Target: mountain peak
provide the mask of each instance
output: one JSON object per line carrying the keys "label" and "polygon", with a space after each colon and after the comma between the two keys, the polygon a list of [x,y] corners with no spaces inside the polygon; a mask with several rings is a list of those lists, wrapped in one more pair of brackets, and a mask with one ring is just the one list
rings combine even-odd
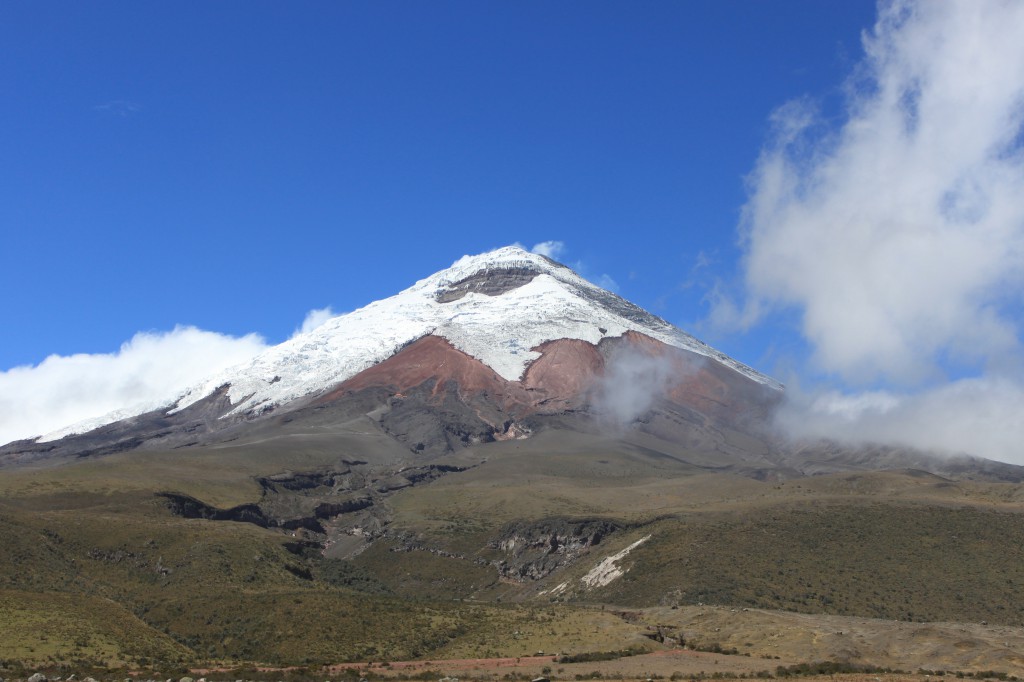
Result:
{"label": "mountain peak", "polygon": [[459,271],[525,265],[532,265],[538,268],[553,267],[566,267],[548,257],[527,250],[517,245],[509,245],[476,255],[465,255],[459,259],[448,269],[437,274],[441,274],[451,271]]}
{"label": "mountain peak", "polygon": [[584,281],[567,267],[545,256],[527,251],[519,246],[507,246],[479,255],[462,257],[449,268],[438,273],[422,282],[425,287],[436,286],[435,299],[440,303],[447,303],[458,300],[470,293],[479,293],[491,296],[497,296],[530,283],[539,275],[547,274],[563,281]]}

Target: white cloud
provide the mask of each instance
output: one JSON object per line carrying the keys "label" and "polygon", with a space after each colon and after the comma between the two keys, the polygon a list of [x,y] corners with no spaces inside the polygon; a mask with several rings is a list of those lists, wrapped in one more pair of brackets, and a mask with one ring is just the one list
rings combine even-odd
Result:
{"label": "white cloud", "polygon": [[750,178],[750,198],[743,215],[746,299],[737,307],[724,300],[714,315],[740,325],[751,325],[770,311],[793,306],[802,311],[803,332],[813,345],[816,365],[853,382],[883,379],[912,383],[932,378],[946,359],[979,365],[1019,353],[1017,321],[1005,312],[1008,303],[1019,301],[1024,275],[1024,152],[1021,145],[1024,99],[1024,3],[981,1],[977,2],[897,2],[881,4],[878,23],[864,39],[866,58],[849,84],[844,124],[834,133],[805,100],[784,106],[774,117],[776,133]]}
{"label": "white cloud", "polygon": [[[737,297],[713,290],[711,322],[721,327],[748,328],[786,309],[798,311],[815,369],[861,387],[877,383],[906,387],[901,391],[831,392],[793,399],[782,421],[796,434],[889,442],[948,451],[963,451],[1024,464],[1024,420],[1020,415],[1024,386],[1018,371],[1021,358],[1019,313],[1024,281],[1024,35],[1024,3],[995,0],[935,2],[880,2],[878,22],[863,38],[865,57],[846,86],[846,101],[837,127],[808,100],[791,101],[773,115],[774,134],[749,178],[749,199],[742,218],[744,295]],[[943,384],[953,367],[977,376]]]}
{"label": "white cloud", "polygon": [[41,435],[74,423],[138,405],[159,403],[212,374],[248,359],[266,348],[264,340],[256,334],[234,337],[189,327],[177,327],[170,332],[138,333],[115,353],[50,356],[38,365],[17,367],[0,372],[0,443]]}
{"label": "white cloud", "polygon": [[550,240],[535,244],[532,248],[530,252],[537,254],[556,260],[565,252],[565,245],[563,241]]}
{"label": "white cloud", "polygon": [[306,333],[314,330],[330,319],[338,315],[332,310],[330,306],[320,309],[313,309],[308,312],[300,328],[296,329],[292,336]]}

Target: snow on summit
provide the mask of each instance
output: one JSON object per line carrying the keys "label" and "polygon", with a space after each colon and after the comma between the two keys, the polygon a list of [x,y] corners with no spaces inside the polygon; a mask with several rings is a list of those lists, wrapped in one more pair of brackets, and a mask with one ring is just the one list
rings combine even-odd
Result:
{"label": "snow on summit", "polygon": [[[462,257],[449,268],[424,279],[396,295],[333,318],[314,329],[267,350],[246,363],[221,372],[177,396],[169,396],[165,404],[181,410],[227,384],[234,414],[261,411],[325,390],[386,359],[419,338],[432,334],[446,338],[453,346],[485,363],[506,380],[517,380],[539,354],[532,349],[547,341],[566,338],[598,343],[605,336],[617,337],[632,329],[668,344],[708,356],[759,382],[780,388],[775,382],[723,354],[625,300],[586,281],[570,269],[546,257],[512,246],[479,255]],[[43,437],[45,441],[86,430],[72,427]],[[99,426],[93,419],[89,428]]]}

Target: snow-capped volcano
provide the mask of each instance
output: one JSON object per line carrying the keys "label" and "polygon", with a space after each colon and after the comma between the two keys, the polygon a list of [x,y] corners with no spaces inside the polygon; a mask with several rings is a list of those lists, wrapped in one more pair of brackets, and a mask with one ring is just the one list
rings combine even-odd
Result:
{"label": "snow-capped volcano", "polygon": [[422,280],[398,294],[327,321],[319,327],[268,350],[244,365],[228,370],[187,391],[177,402],[178,410],[212,393],[219,385],[230,384],[229,395],[236,413],[279,405],[327,389],[388,358],[412,342],[427,335],[441,336],[456,348],[484,363],[509,382],[520,379],[528,365],[541,355],[535,348],[555,339],[577,339],[596,344],[603,338],[620,336],[628,331],[637,331],[670,345],[708,356],[761,383],[779,387],[773,380],[713,349],[679,329],[583,279],[569,268],[518,247],[510,246],[480,255],[463,257],[447,269]]}
{"label": "snow-capped volcano", "polygon": [[[758,383],[775,389],[782,386],[616,295],[590,283],[565,266],[546,257],[512,246],[479,255],[462,257],[449,268],[420,281],[396,295],[333,318],[318,327],[263,352],[250,361],[217,374],[178,395],[168,396],[163,406],[179,412],[226,386],[232,415],[254,415],[323,392],[392,357],[418,339],[433,335],[444,339],[456,349],[486,365],[506,381],[517,381],[541,354],[537,347],[553,340],[572,339],[594,344],[634,331],[672,347],[687,350],[713,360]],[[45,436],[41,442],[84,431],[131,415],[122,411],[108,418],[78,425]]]}

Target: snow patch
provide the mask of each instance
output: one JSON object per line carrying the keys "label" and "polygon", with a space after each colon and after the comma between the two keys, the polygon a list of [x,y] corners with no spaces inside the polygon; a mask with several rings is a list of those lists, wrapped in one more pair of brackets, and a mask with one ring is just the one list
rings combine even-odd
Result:
{"label": "snow patch", "polygon": [[606,586],[624,574],[626,570],[617,565],[623,559],[634,549],[650,539],[651,535],[647,535],[619,552],[605,558],[585,575],[581,579],[585,586],[589,588]]}

